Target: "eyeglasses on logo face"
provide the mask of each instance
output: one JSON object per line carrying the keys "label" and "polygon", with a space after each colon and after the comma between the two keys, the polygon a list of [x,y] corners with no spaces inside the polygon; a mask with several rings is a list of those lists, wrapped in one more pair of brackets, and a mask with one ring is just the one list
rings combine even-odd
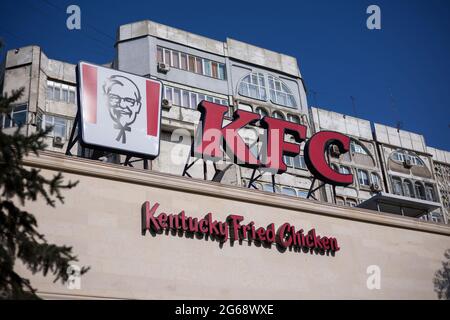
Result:
{"label": "eyeglasses on logo face", "polygon": [[121,102],[125,102],[128,105],[135,105],[137,100],[129,97],[120,97],[119,95],[113,94],[108,94],[108,97],[110,104],[115,105],[119,105],[123,103]]}

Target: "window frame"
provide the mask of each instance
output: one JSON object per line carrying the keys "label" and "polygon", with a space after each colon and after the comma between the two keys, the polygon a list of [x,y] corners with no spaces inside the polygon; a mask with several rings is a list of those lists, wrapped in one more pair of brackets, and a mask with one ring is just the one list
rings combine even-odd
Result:
{"label": "window frame", "polygon": [[[240,79],[237,90],[238,94],[242,96],[260,101],[267,101],[267,90],[266,81],[263,73],[257,72],[250,72]],[[257,96],[251,94],[253,86]],[[241,91],[242,87],[246,89],[246,93],[243,91]],[[256,77],[256,83],[254,83],[254,77]],[[262,84],[260,83],[262,78]],[[262,91],[265,94],[261,94]],[[248,77],[248,81],[246,80]]]}
{"label": "window frame", "polygon": [[[280,79],[272,74],[267,75],[269,95],[268,96],[270,101],[275,104],[288,108],[293,109],[297,109],[298,107],[297,101],[294,95],[288,86]],[[282,94],[286,95],[286,102],[289,101],[293,102],[292,105],[288,103],[283,103],[278,100],[278,94]],[[277,88],[277,84],[279,84],[279,89]],[[273,86],[271,86],[271,82],[273,82]]]}
{"label": "window frame", "polygon": [[[12,106],[12,109],[6,114],[0,114],[0,128],[5,129],[23,126],[27,124],[28,122],[28,104],[19,104]],[[23,122],[19,123],[15,120],[17,114],[21,114],[24,113],[25,117]],[[8,123],[7,127],[5,124]]]}
{"label": "window frame", "polygon": [[[170,100],[174,106],[190,109],[196,110],[198,104],[201,100],[205,100],[210,101],[215,103],[220,102],[217,104],[223,105],[228,107],[228,100],[220,97],[214,96],[209,95],[181,88],[168,85],[164,85],[163,95],[164,99]],[[175,103],[175,90],[180,92],[179,97],[180,95],[180,103]],[[183,105],[184,103],[184,98],[187,93],[188,99],[188,106]],[[192,105],[193,97],[194,95],[197,104],[194,106]],[[168,93],[170,93],[170,99],[168,99]],[[205,98],[200,100],[200,99],[201,96]]]}
{"label": "window frame", "polygon": [[[222,80],[227,80],[226,64],[221,62],[209,59],[194,55],[184,52],[172,49],[157,45],[156,54],[156,59],[158,63],[163,63],[168,65],[173,68],[180,70],[187,71],[215,79]],[[216,67],[216,76],[214,76],[213,69],[213,63]],[[162,61],[160,61],[160,53],[162,53]],[[209,64],[209,68],[205,67]],[[210,72],[205,71],[209,70]]]}
{"label": "window frame", "polygon": [[[359,185],[365,187],[370,187],[370,179],[369,172],[367,170],[363,169],[357,169],[357,176]],[[365,179],[359,174],[364,173],[366,176],[367,180],[367,184],[364,183],[364,181]]]}
{"label": "window frame", "polygon": [[[42,113],[42,120],[41,129],[45,130],[47,128],[47,124],[49,123],[48,119],[52,119],[51,123],[49,124],[52,126],[52,130],[46,134],[48,135],[46,136],[53,137],[61,137],[65,139],[67,139],[69,132],[70,121],[69,119],[65,117],[60,115]],[[55,128],[60,126],[60,124],[56,124],[55,122],[55,118],[59,119],[64,121],[64,132],[63,136],[62,136],[55,134]]]}

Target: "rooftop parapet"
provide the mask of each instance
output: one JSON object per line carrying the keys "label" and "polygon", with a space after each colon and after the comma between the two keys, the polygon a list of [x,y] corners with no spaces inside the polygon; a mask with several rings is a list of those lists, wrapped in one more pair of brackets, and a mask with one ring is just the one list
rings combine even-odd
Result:
{"label": "rooftop parapet", "polygon": [[151,36],[166,40],[210,53],[228,57],[278,71],[296,77],[301,77],[296,59],[297,58],[261,48],[239,41],[227,38],[226,42],[219,41],[168,26],[151,21],[147,20],[123,25],[118,28],[116,39],[116,44],[125,41],[147,36]]}

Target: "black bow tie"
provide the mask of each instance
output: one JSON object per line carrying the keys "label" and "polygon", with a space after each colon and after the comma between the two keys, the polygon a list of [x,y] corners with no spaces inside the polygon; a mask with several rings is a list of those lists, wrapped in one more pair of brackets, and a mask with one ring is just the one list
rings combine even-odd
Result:
{"label": "black bow tie", "polygon": [[119,123],[115,123],[113,127],[116,129],[119,129],[120,131],[117,137],[116,136],[116,141],[118,141],[121,139],[122,139],[122,143],[126,143],[126,138],[125,131],[126,131],[130,132],[132,128],[127,125],[124,126]]}

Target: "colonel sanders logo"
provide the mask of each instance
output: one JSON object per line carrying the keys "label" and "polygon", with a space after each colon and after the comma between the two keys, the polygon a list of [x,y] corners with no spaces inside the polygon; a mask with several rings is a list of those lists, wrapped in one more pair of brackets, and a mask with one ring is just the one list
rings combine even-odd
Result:
{"label": "colonel sanders logo", "polygon": [[103,86],[103,91],[107,98],[107,105],[110,116],[114,122],[113,128],[119,130],[116,141],[121,141],[124,145],[126,142],[126,132],[131,132],[131,126],[135,121],[141,109],[142,102],[141,101],[141,95],[139,90],[135,83],[126,77],[118,75],[113,75],[106,80]]}

